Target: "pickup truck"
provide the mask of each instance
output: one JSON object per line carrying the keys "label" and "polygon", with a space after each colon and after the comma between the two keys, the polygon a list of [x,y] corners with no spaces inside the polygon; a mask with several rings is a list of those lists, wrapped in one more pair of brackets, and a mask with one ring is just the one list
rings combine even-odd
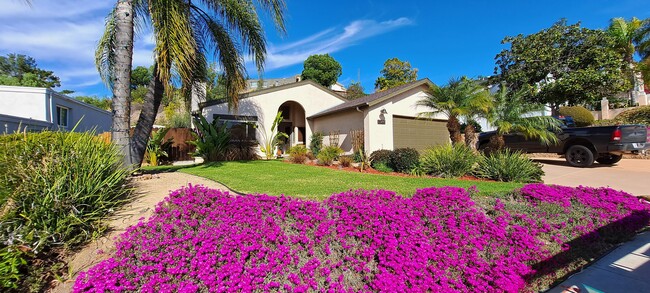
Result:
{"label": "pickup truck", "polygon": [[[523,135],[515,133],[504,135],[505,146],[510,149],[530,153],[554,153],[565,156],[567,162],[571,165],[577,167],[587,167],[592,165],[595,161],[601,164],[611,165],[620,161],[624,153],[631,153],[636,154],[646,149],[650,144],[650,128],[644,125],[624,125],[589,127],[568,127],[565,123],[560,132],[556,133],[559,141],[553,145],[546,145],[537,140],[526,139]],[[490,137],[495,136],[495,131],[480,133],[478,141],[479,150],[485,149],[489,143]]]}

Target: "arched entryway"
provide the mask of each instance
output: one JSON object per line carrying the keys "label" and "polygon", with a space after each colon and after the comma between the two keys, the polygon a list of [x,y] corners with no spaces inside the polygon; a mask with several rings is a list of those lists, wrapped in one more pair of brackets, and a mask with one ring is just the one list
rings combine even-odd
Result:
{"label": "arched entryway", "polygon": [[278,127],[278,131],[286,133],[289,137],[285,142],[281,148],[286,153],[292,146],[300,144],[305,144],[306,134],[306,120],[304,108],[298,103],[294,101],[288,101],[281,104],[277,111],[282,111],[282,115],[283,119]]}

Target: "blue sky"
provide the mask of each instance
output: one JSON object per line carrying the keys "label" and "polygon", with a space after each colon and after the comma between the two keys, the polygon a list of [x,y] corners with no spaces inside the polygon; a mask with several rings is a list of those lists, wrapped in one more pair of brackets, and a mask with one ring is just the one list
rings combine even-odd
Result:
{"label": "blue sky", "polygon": [[[265,24],[269,44],[265,78],[289,77],[302,72],[302,63],[309,55],[328,53],[341,63],[344,72],[338,81],[346,85],[359,79],[367,92],[373,92],[374,81],[378,76],[385,60],[394,57],[408,61],[419,70],[418,78],[429,77],[434,83],[443,84],[451,77],[464,75],[473,76],[493,74],[494,56],[506,46],[499,43],[506,35],[530,34],[548,27],[561,18],[567,18],[570,23],[581,21],[584,27],[605,28],[612,17],[650,17],[650,5],[641,0],[601,1],[413,1],[307,1],[287,0],[287,35],[279,35],[269,22]],[[110,91],[102,84],[93,63],[94,48],[103,30],[104,18],[116,1],[102,0],[32,0],[32,7],[26,6],[22,0],[3,0],[0,12],[0,55],[14,52],[29,55],[36,59],[40,67],[53,71],[63,80],[60,89],[71,89],[82,95],[110,96]],[[151,65],[152,36],[146,32],[137,37],[133,65]],[[249,74],[253,77],[258,76],[253,66],[249,66]]]}

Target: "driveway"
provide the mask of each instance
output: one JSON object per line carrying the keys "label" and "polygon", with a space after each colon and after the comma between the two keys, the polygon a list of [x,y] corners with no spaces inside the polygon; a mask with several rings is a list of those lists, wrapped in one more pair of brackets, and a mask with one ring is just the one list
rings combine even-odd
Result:
{"label": "driveway", "polygon": [[603,165],[596,163],[588,168],[579,168],[569,166],[564,159],[554,158],[534,158],[534,160],[543,164],[543,169],[546,175],[542,178],[546,184],[555,184],[569,186],[573,186],[610,187],[618,190],[622,190],[637,196],[646,195],[650,195],[650,160],[640,159],[624,159],[615,165],[611,166]]}

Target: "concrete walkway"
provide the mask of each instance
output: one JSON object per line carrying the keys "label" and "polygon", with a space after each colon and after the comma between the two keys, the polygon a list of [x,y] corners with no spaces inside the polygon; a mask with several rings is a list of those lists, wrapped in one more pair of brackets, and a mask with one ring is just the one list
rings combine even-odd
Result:
{"label": "concrete walkway", "polygon": [[609,166],[596,163],[588,168],[579,168],[570,166],[564,159],[554,158],[534,158],[535,161],[542,163],[545,174],[543,178],[544,183],[571,186],[611,187],[617,190],[622,190],[637,196],[646,195],[650,195],[650,160],[640,159],[624,159],[615,165]]}
{"label": "concrete walkway", "polygon": [[581,272],[574,275],[558,286],[548,291],[550,293],[559,293],[568,287],[575,285],[579,287],[581,292],[596,293],[605,292],[609,293],[622,292],[628,293],[637,292],[650,292],[650,232],[646,232],[639,235],[633,240],[619,247]]}

